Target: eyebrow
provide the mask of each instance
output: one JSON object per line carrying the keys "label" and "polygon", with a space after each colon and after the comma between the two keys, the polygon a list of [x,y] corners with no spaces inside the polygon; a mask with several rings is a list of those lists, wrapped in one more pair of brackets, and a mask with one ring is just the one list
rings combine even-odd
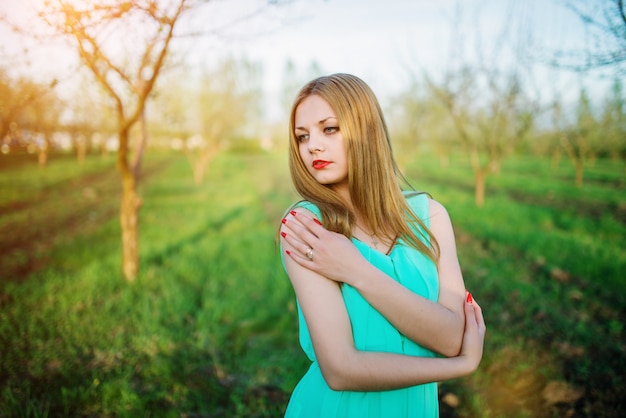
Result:
{"label": "eyebrow", "polygon": [[[320,125],[324,123],[330,119],[334,119],[336,120],[337,118],[333,116],[330,116],[326,118],[319,121],[318,124]],[[306,128],[300,127],[295,127],[296,130],[306,130]]]}

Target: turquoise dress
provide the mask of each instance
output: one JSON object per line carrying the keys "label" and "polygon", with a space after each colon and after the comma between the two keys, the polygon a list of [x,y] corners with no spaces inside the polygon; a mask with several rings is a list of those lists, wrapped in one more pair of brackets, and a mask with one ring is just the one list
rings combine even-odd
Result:
{"label": "turquoise dress", "polygon": [[[431,383],[401,389],[373,392],[339,391],[332,390],[325,382],[316,359],[307,325],[299,305],[298,307],[300,342],[302,348],[312,363],[310,367],[293,391],[284,417],[293,418],[360,418],[439,417],[437,383]],[[360,295],[353,287],[343,283],[342,294],[351,323],[355,345],[358,350],[389,352],[425,357],[437,357],[435,353],[415,343],[404,336]],[[369,262],[412,291],[432,301],[437,301],[439,288],[436,266],[431,260],[399,239],[388,255],[378,252],[353,237],[352,241]],[[428,198],[424,193],[407,198],[415,214],[429,227]],[[320,217],[320,211],[312,203],[302,202],[296,206],[304,207]]]}

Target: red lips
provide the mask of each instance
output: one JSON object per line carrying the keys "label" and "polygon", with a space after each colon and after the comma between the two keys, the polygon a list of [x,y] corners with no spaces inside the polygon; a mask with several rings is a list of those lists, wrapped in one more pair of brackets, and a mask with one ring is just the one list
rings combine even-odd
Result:
{"label": "red lips", "polygon": [[312,164],[312,167],[317,170],[322,169],[331,164],[331,162],[322,160],[314,160]]}

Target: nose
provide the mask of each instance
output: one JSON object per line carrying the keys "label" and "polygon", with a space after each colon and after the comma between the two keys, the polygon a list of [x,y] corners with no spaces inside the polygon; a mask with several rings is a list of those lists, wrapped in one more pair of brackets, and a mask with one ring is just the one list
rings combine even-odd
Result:
{"label": "nose", "polygon": [[323,141],[321,134],[315,133],[309,133],[308,149],[310,153],[322,151],[324,150]]}

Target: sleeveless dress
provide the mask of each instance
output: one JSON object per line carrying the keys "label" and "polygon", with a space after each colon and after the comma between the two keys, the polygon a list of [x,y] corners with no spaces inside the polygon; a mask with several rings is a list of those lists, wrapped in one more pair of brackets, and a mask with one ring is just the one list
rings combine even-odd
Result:
{"label": "sleeveless dress", "polygon": [[[434,418],[439,416],[437,382],[399,389],[374,392],[334,391],[325,382],[315,356],[309,332],[301,308],[298,304],[299,336],[301,347],[312,363],[310,367],[293,391],[285,414],[287,418],[377,418],[423,417]],[[344,283],[341,288],[343,297],[351,323],[355,346],[358,350],[400,353],[423,357],[436,357],[437,354],[415,343],[404,336],[361,296],[357,290]],[[399,239],[387,256],[353,237],[352,242],[370,263],[412,291],[428,299],[437,302],[439,285],[436,267],[431,260]],[[429,227],[428,198],[424,193],[408,197],[409,204],[417,216]],[[306,208],[319,217],[321,213],[316,206],[308,202],[300,202],[294,206]]]}

